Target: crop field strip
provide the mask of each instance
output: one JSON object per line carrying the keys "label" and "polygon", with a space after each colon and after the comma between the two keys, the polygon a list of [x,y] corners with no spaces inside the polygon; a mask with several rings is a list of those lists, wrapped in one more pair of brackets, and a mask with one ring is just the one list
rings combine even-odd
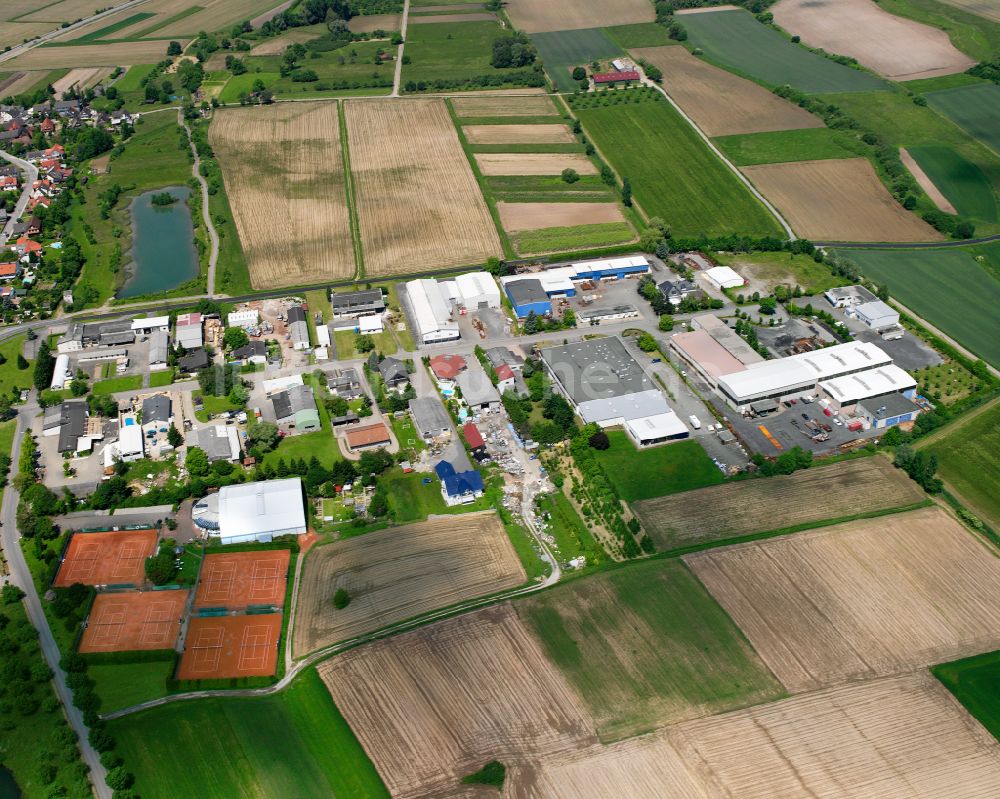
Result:
{"label": "crop field strip", "polygon": [[532,758],[560,757],[597,740],[580,702],[508,605],[500,605],[431,625],[406,634],[368,644],[320,664],[318,670],[340,710],[353,729],[394,797],[426,796],[454,789],[462,778],[493,758],[509,764]]}
{"label": "crop field strip", "polygon": [[530,773],[531,786],[521,794],[532,799],[598,799],[618,795],[639,799],[692,799],[875,796],[897,799],[996,799],[1000,794],[1000,746],[926,671],[832,689],[701,720],[685,722],[652,735],[636,738],[608,747],[596,747],[544,763]]}
{"label": "crop field strip", "polygon": [[907,148],[907,152],[917,165],[957,212],[970,218],[990,222],[1000,221],[998,214],[998,196],[981,168],[950,147],[927,145]]}
{"label": "crop field strip", "polygon": [[[517,586],[525,581],[525,574],[499,519],[492,513],[478,513],[431,520],[377,532],[319,547],[309,553],[303,568],[293,639],[293,653],[298,657],[322,647],[463,600]],[[331,600],[335,590],[343,587],[352,599],[345,609],[334,609]]]}
{"label": "crop field strip", "polygon": [[916,242],[939,241],[943,237],[934,228],[902,207],[882,184],[869,161],[863,158],[851,158],[768,164],[745,167],[741,170],[764,196],[778,208],[798,235],[817,241],[870,242]]}
{"label": "crop field strip", "polygon": [[746,634],[756,650],[789,691],[795,693],[843,682],[887,676],[1000,647],[1000,560],[958,522],[937,507],[848,523],[816,531],[686,555],[685,561]]}
{"label": "crop field strip", "polygon": [[987,146],[996,154],[1000,156],[1000,85],[983,83],[928,93],[925,96],[930,106]]}
{"label": "crop field strip", "polygon": [[637,502],[633,506],[634,511],[660,551],[680,548],[840,518],[862,510],[871,512],[908,506],[923,501],[925,496],[914,482],[885,458],[869,457],[801,470],[791,475],[734,482]]}
{"label": "crop field strip", "polygon": [[960,73],[977,63],[954,47],[944,30],[891,14],[870,0],[781,0],[772,7],[775,22],[791,34],[800,35],[803,42],[829,52],[852,57],[879,74],[897,81],[920,79]]}
{"label": "crop field strip", "polygon": [[484,262],[488,258],[502,253],[500,239],[443,100],[422,99],[397,102],[351,100],[344,103],[351,151],[351,164],[367,276],[403,274]]}
{"label": "crop field strip", "polygon": [[452,97],[451,103],[458,117],[478,117],[491,116],[495,117],[522,116],[547,116],[556,114],[556,110],[550,98],[545,95],[514,97]]}
{"label": "crop field strip", "polygon": [[516,29],[531,33],[591,28],[649,22],[654,21],[654,12],[651,4],[642,0],[568,0],[546,0],[542,3],[535,0],[507,0],[506,11]]}
{"label": "crop field strip", "polygon": [[507,124],[503,125],[463,125],[463,131],[469,144],[520,144],[551,143],[572,143],[576,141],[570,128],[564,124]]}
{"label": "crop field strip", "polygon": [[210,140],[221,165],[229,199],[254,287],[273,287],[349,278],[355,275],[353,248],[345,190],[337,102],[276,104],[265,108],[223,110],[215,115],[210,128]]}
{"label": "crop field strip", "polygon": [[981,16],[985,18],[1000,22],[1000,7],[998,7],[994,0],[941,0],[949,5]]}
{"label": "crop field strip", "polygon": [[[142,40],[107,43],[58,46],[39,46],[4,63],[4,68],[19,70],[32,70],[105,66],[112,67],[122,64],[147,64],[156,63],[164,59],[168,42],[160,40]],[[180,43],[184,46],[187,41],[182,39]]]}
{"label": "crop field strip", "polygon": [[825,127],[821,119],[754,83],[701,60],[681,46],[660,47],[631,49],[630,54],[637,59],[642,59],[660,68],[665,76],[663,88],[709,137],[770,131]]}
{"label": "crop field strip", "polygon": [[553,154],[541,153],[537,154],[499,153],[481,153],[474,155],[477,165],[484,176],[560,175],[565,169],[572,169],[582,176],[598,174],[598,170],[591,160],[582,154]]}
{"label": "crop field strip", "polygon": [[504,229],[509,233],[513,233],[557,227],[581,226],[593,224],[624,223],[625,219],[617,203],[602,203],[544,202],[518,203],[498,202],[497,206]]}

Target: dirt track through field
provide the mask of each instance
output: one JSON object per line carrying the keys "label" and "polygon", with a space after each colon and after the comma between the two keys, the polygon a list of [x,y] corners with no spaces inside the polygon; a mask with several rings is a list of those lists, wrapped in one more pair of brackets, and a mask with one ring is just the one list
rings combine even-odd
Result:
{"label": "dirt track through field", "polygon": [[[294,637],[294,654],[298,657],[321,647],[453,603],[520,585],[525,579],[524,572],[496,513],[476,513],[444,518],[389,529],[319,547],[309,553],[302,574]],[[345,609],[335,609],[331,601],[335,590],[343,587],[352,599]]]}
{"label": "dirt track through field", "polygon": [[564,227],[619,222],[624,222],[624,217],[616,203],[514,203],[498,202],[497,207],[504,229],[511,233],[556,227]]}
{"label": "dirt track through field", "polygon": [[530,33],[605,27],[655,21],[653,5],[646,0],[507,0],[505,8],[515,28]]}
{"label": "dirt track through field", "polygon": [[218,157],[254,288],[269,288],[353,277],[355,268],[344,181],[336,102],[275,104],[270,106],[219,110],[210,126],[210,141]]}
{"label": "dirt track through field", "polygon": [[660,68],[664,74],[663,87],[688,115],[692,117],[701,129],[710,137],[770,131],[824,127],[821,119],[756,84],[712,65],[692,55],[683,47],[666,46],[634,49],[629,52],[637,59],[643,59]]}
{"label": "dirt track through field", "polygon": [[921,502],[925,495],[914,482],[885,458],[869,457],[799,471],[791,475],[724,484],[637,502],[632,506],[643,526],[661,550],[677,548],[848,516],[863,508],[868,512],[906,506]]}
{"label": "dirt track through field", "polygon": [[481,97],[456,97],[451,100],[456,115],[460,117],[492,117],[515,116],[547,116],[556,115],[556,110],[550,98],[544,95],[518,97]]}
{"label": "dirt track through field", "polygon": [[[166,45],[163,41],[131,41],[106,44],[96,44],[50,47],[36,47],[4,63],[4,70],[33,70],[103,66],[113,67],[124,64],[149,64],[158,62],[164,58]],[[182,47],[186,45],[187,39],[179,39]]]}
{"label": "dirt track through field", "polygon": [[953,46],[946,31],[889,13],[870,0],[781,0],[771,8],[776,23],[792,34],[800,35],[804,42],[832,53],[854,57],[862,64],[882,75],[897,80],[911,80],[960,73],[977,63]]}
{"label": "dirt track through field", "polygon": [[312,30],[298,29],[293,28],[275,37],[265,40],[254,46],[250,52],[251,56],[280,55],[290,45],[296,43],[304,43],[318,38],[323,35]]}
{"label": "dirt track through field", "polygon": [[319,665],[318,669],[340,711],[352,727],[394,798],[439,795],[457,789],[461,778],[494,758],[510,766],[531,757],[559,757],[596,741],[595,734],[578,700],[507,604],[426,626],[416,631],[363,646]]}
{"label": "dirt track through field", "polygon": [[499,237],[443,100],[422,99],[399,101],[348,101],[345,108],[366,274],[373,276],[419,272],[431,269],[480,263],[503,252]]}
{"label": "dirt track through field", "polygon": [[947,198],[920,166],[908,151],[904,148],[900,148],[900,156],[901,160],[920,186],[940,210],[953,214],[959,213]]}
{"label": "dirt track through field", "polygon": [[740,626],[767,665],[791,692],[810,690],[845,681],[885,676],[998,648],[1000,644],[1000,560],[962,526],[936,506],[896,515],[842,524],[812,532],[703,552],[685,557],[686,562]]}
{"label": "dirt track through field", "polygon": [[569,127],[563,124],[512,124],[508,125],[469,125],[462,128],[468,142],[472,144],[527,144],[550,143],[573,143],[575,139]]}
{"label": "dirt track through field", "polygon": [[572,169],[581,175],[597,175],[597,168],[584,154],[534,153],[479,153],[474,156],[481,173],[486,176],[559,175],[566,169]]}
{"label": "dirt track through field", "polygon": [[782,213],[799,236],[819,241],[868,242],[921,242],[942,240],[941,234],[896,202],[879,180],[870,162],[863,158],[850,158],[756,165],[745,167],[741,170],[751,181]]}

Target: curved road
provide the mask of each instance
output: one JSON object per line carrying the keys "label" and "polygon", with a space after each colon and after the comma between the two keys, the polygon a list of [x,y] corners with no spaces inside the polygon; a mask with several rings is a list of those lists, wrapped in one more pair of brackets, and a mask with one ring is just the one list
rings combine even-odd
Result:
{"label": "curved road", "polygon": [[178,109],[178,124],[185,130],[193,157],[193,175],[200,184],[202,201],[201,203],[203,220],[209,235],[210,243],[210,249],[207,282],[207,294],[210,298],[214,295],[216,267],[219,251],[219,237],[210,216],[209,207],[209,195],[207,182],[200,172],[200,158],[193,140],[190,128],[184,119],[182,110]]}
{"label": "curved road", "polygon": [[20,168],[27,176],[21,195],[0,236],[0,246],[6,244],[12,233],[13,226],[20,218],[24,212],[31,196],[33,183],[38,179],[38,169],[34,164],[16,157],[3,150],[0,150],[0,157]]}
{"label": "curved road", "polygon": [[[88,730],[81,713],[73,704],[72,693],[66,683],[66,675],[60,666],[60,653],[49,626],[19,542],[19,536],[16,526],[16,512],[19,496],[13,485],[9,483],[4,491],[0,517],[2,521],[0,537],[11,574],[11,581],[25,592],[24,605],[29,619],[38,632],[41,649],[47,663],[53,672],[53,684],[71,727],[78,737],[78,744],[84,761],[90,770],[95,795],[100,799],[112,799],[112,792],[106,784],[106,771],[100,760],[99,754],[88,742]],[[10,473],[17,474],[22,438],[39,409],[33,393],[17,415]]]}

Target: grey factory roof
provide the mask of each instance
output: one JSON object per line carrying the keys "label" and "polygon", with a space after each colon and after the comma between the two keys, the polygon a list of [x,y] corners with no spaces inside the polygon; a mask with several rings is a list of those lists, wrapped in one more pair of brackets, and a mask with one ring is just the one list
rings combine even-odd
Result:
{"label": "grey factory roof", "polygon": [[62,402],[58,409],[60,421],[58,444],[59,453],[76,450],[78,440],[86,430],[86,402],[81,400],[69,400]]}
{"label": "grey factory roof", "polygon": [[541,302],[545,302],[549,301],[549,296],[545,291],[540,280],[532,278],[522,280],[512,281],[506,284],[505,287],[512,301],[516,305],[521,305],[529,303]]}
{"label": "grey factory roof", "polygon": [[186,443],[190,446],[196,446],[204,451],[210,461],[223,460],[236,460],[239,456],[239,442],[235,427],[226,425],[216,425],[189,431],[186,436]]}
{"label": "grey factory roof", "polygon": [[451,428],[451,420],[441,401],[436,397],[418,397],[409,401],[409,409],[414,419],[415,425],[420,435],[426,438],[438,435]]}
{"label": "grey factory roof", "polygon": [[912,401],[898,392],[878,397],[863,400],[857,403],[877,419],[884,419],[911,413],[921,409]]}
{"label": "grey factory roof", "polygon": [[385,309],[384,299],[380,289],[367,290],[343,293],[337,293],[331,292],[330,300],[332,308],[335,314],[344,315],[359,311],[375,310],[380,311]]}
{"label": "grey factory roof", "polygon": [[656,389],[655,385],[628,351],[619,337],[604,337],[543,349],[540,354],[544,362],[571,400],[577,405],[592,400],[623,396]]}
{"label": "grey factory roof", "polygon": [[660,415],[671,410],[661,392],[654,388],[649,390],[630,394],[586,401],[579,404],[578,411],[586,423],[621,419],[626,421]]}
{"label": "grey factory roof", "polygon": [[464,371],[459,374],[456,381],[462,393],[463,400],[470,406],[479,406],[489,403],[500,403],[500,395],[483,368],[474,362]]}
{"label": "grey factory roof", "polygon": [[272,395],[271,400],[274,408],[276,419],[280,421],[291,417],[303,410],[316,409],[312,388],[304,385],[294,385],[285,390]]}

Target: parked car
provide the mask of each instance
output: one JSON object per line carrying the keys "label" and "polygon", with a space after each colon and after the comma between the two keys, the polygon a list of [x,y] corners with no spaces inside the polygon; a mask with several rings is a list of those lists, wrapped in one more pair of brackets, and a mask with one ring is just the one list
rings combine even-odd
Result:
{"label": "parked car", "polygon": [[810,417],[808,413],[803,412],[802,414],[801,412],[801,416],[804,420],[808,420],[811,418]]}

